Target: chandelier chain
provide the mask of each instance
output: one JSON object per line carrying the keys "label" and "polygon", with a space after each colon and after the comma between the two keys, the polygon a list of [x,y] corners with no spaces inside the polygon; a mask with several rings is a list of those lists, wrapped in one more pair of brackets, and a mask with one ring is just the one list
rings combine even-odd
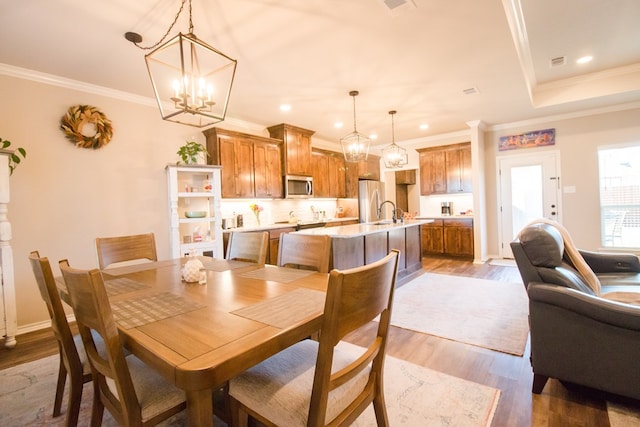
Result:
{"label": "chandelier chain", "polygon": [[[135,46],[143,50],[150,50],[155,48],[161,44],[167,37],[175,25],[179,17],[183,10],[186,0],[182,0],[180,8],[174,18],[172,23],[166,32],[163,36],[158,42],[151,46],[143,47],[145,46],[140,46],[138,42],[133,42]],[[191,0],[189,0],[189,33],[193,33],[192,12],[192,7]]]}
{"label": "chandelier chain", "polygon": [[353,100],[353,109],[354,127],[354,133],[357,133],[356,124],[356,105],[355,95],[352,96]]}

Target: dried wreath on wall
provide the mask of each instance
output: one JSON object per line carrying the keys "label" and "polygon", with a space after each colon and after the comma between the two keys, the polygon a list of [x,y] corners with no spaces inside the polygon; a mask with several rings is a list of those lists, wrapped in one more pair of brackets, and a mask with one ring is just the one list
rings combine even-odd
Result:
{"label": "dried wreath on wall", "polygon": [[[60,120],[60,129],[64,132],[67,139],[74,143],[77,147],[98,149],[109,143],[113,133],[111,121],[96,107],[85,105],[77,105],[69,108],[67,112]],[[95,131],[94,135],[87,135],[83,133],[83,129],[86,124],[94,125]]]}

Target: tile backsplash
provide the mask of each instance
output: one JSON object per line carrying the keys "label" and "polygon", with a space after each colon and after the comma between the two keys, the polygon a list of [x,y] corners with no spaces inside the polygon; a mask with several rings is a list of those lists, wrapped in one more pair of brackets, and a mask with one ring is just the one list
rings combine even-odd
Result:
{"label": "tile backsplash", "polygon": [[318,211],[324,211],[327,219],[332,219],[336,217],[337,206],[341,206],[345,217],[358,217],[357,199],[279,199],[275,200],[265,199],[223,199],[221,203],[222,218],[230,217],[236,214],[243,214],[244,227],[253,227],[257,226],[257,221],[255,216],[249,206],[254,203],[264,208],[260,215],[261,226],[289,220],[289,212],[293,211],[299,220],[310,221],[314,219],[313,214],[312,207]]}

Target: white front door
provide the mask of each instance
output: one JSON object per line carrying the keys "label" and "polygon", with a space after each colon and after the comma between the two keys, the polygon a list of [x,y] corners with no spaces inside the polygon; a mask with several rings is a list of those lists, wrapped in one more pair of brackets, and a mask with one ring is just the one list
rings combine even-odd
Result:
{"label": "white front door", "polygon": [[506,156],[498,159],[498,183],[500,226],[500,257],[505,258],[514,258],[509,244],[524,226],[534,219],[542,217],[560,222],[560,194],[559,155],[558,151],[546,151],[538,153]]}

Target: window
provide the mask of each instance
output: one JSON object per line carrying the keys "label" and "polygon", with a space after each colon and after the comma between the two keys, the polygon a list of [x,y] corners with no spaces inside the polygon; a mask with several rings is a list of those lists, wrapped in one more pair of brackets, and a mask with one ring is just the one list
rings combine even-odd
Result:
{"label": "window", "polygon": [[640,248],[640,146],[602,149],[598,152],[599,160],[601,226],[602,244],[604,248]]}

